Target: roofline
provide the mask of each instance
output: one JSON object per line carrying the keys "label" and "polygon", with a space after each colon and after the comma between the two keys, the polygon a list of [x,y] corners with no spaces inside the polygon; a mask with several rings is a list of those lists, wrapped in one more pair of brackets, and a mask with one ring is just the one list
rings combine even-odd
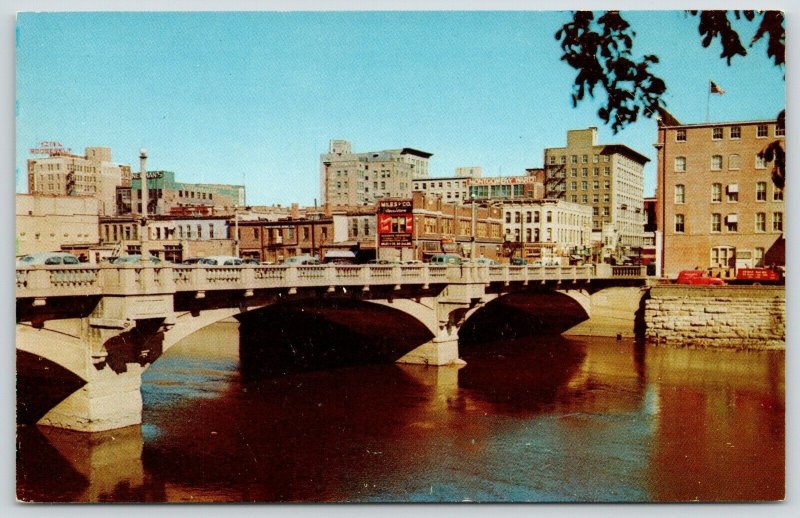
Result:
{"label": "roofline", "polygon": [[697,123],[693,123],[676,125],[669,125],[661,124],[660,127],[665,129],[678,128],[713,127],[721,126],[738,125],[768,124],[770,123],[775,124],[777,123],[777,118],[773,119],[769,119],[763,120],[763,119],[739,121],[733,121],[727,122],[721,121]]}
{"label": "roofline", "polygon": [[644,165],[651,160],[642,154],[627,146],[623,144],[608,144],[603,146],[603,148],[600,152],[600,154],[606,154],[606,150],[610,149],[612,153],[616,152],[625,155],[627,155],[632,158],[637,159]]}
{"label": "roofline", "polygon": [[412,148],[405,147],[400,150],[400,154],[412,154],[424,158],[428,158],[434,154]]}

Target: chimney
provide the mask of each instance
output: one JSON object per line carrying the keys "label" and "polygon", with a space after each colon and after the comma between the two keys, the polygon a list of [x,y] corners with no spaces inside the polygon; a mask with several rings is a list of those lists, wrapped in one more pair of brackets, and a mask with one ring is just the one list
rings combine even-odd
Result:
{"label": "chimney", "polygon": [[293,219],[299,219],[299,207],[298,203],[291,203],[290,213],[290,217]]}

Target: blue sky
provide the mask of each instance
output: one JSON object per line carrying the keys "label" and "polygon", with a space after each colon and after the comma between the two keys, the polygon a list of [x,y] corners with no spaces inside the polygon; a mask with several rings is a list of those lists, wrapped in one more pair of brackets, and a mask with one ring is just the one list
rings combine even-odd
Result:
{"label": "blue sky", "polygon": [[[652,158],[645,170],[645,194],[654,193],[656,121],[644,119],[616,135],[595,116],[600,103],[588,100],[573,109],[569,95],[575,72],[560,60],[560,49],[553,35],[570,16],[565,12],[471,12],[456,12],[22,13],[17,20],[16,163],[18,192],[25,192],[25,163],[38,141],[56,140],[82,154],[84,146],[111,146],[115,161],[138,167],[138,149],[145,146],[149,153],[148,169],[174,170],[180,182],[247,183],[248,204],[311,204],[319,195],[319,158],[332,138],[351,140],[355,152],[410,147],[431,152],[431,176],[449,176],[460,166],[483,166],[485,175],[519,175],[528,167],[541,166],[544,148],[564,146],[568,129],[598,126],[600,143],[623,143]],[[658,54],[662,62],[653,69],[666,80],[668,109],[683,122],[704,122],[709,78],[726,90],[725,96],[711,96],[711,120],[773,119],[786,102],[783,72],[766,61],[763,42],[729,67],[719,57],[719,44],[705,49],[700,46],[696,19],[678,11],[624,13],[637,32],[634,52]],[[748,40],[753,28],[747,26],[744,35]]]}

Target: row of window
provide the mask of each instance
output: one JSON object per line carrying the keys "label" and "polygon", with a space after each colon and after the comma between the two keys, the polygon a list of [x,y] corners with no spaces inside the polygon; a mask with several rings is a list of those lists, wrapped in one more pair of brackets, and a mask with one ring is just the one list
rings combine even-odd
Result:
{"label": "row of window", "polygon": [[179,197],[183,197],[200,199],[204,199],[213,200],[213,193],[199,192],[189,191],[183,190],[179,190]]}
{"label": "row of window", "polygon": [[[720,233],[724,230],[731,233],[738,232],[739,228],[738,214],[729,214],[724,217],[721,213],[712,213],[710,229],[711,233]],[[767,213],[760,212],[755,214],[754,221],[754,229],[756,233],[763,233],[767,232]],[[772,232],[783,232],[783,212],[772,212],[771,229]],[[686,229],[686,218],[684,214],[675,214],[674,227],[676,233],[685,233]]]}
{"label": "row of window", "polygon": [[[737,140],[741,139],[741,126],[730,126],[728,129],[728,137],[732,140]],[[757,125],[756,134],[757,138],[765,138],[769,136],[769,128],[767,124]],[[712,140],[720,140],[724,139],[724,127],[713,127],[711,130],[711,134]],[[678,142],[685,142],[687,139],[687,129],[678,129],[676,132],[676,136],[675,140]],[[774,136],[784,136],[785,133],[784,128],[780,128],[776,126]]]}
{"label": "row of window", "polygon": [[[725,187],[726,199],[728,203],[734,203],[739,201],[739,185],[735,183],[729,184]],[[755,201],[760,202],[767,202],[767,182],[763,181],[756,182]],[[674,200],[676,204],[682,204],[686,202],[686,187],[682,184],[676,184],[674,192]],[[722,183],[713,183],[711,187],[711,203],[722,203]],[[783,190],[779,189],[773,189],[773,201],[784,201]]]}
{"label": "row of window", "polygon": [[[674,172],[687,172],[687,158],[684,156],[676,156],[674,164]],[[710,170],[715,171],[721,171],[723,168],[723,155],[711,155]],[[728,170],[739,170],[741,167],[741,157],[737,154],[731,154],[728,158]],[[766,169],[767,165],[766,159],[757,155],[755,157],[755,169]]]}
{"label": "row of window", "polygon": [[[600,156],[602,156],[602,162],[609,162],[609,155],[603,155],[593,154],[592,159],[593,163],[598,163],[600,160]],[[586,164],[589,160],[589,154],[584,154],[580,156],[580,163]],[[557,159],[555,155],[549,155],[549,165],[555,165]],[[579,159],[578,155],[571,155],[571,164],[577,164]],[[567,163],[567,155],[561,155],[559,159],[561,165]]]}
{"label": "row of window", "polygon": [[[596,190],[600,188],[599,180],[594,180],[592,183],[592,189]],[[581,181],[581,190],[588,190],[588,181]],[[571,190],[578,190],[578,183],[574,180],[570,185]],[[603,189],[610,189],[610,180],[605,180],[603,183]]]}

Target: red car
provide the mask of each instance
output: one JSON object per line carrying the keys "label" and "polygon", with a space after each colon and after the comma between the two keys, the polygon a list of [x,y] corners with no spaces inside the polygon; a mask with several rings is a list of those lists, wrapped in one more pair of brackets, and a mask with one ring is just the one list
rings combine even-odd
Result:
{"label": "red car", "polygon": [[681,271],[678,276],[677,281],[678,284],[698,285],[724,285],[725,283],[722,279],[709,276],[707,272],[700,270],[689,270],[685,271]]}

